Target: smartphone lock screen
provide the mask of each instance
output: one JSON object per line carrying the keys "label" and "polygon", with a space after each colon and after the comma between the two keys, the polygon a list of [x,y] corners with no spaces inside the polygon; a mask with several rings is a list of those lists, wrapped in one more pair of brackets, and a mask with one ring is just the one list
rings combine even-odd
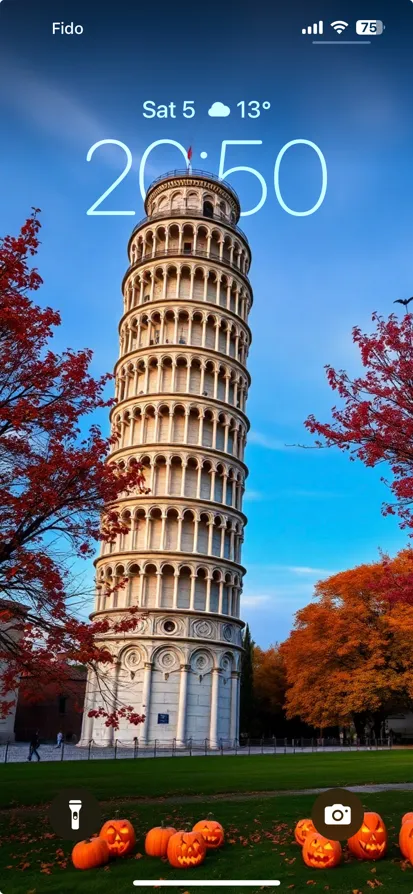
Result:
{"label": "smartphone lock screen", "polygon": [[413,365],[413,0],[308,0],[202,3],[53,0],[0,0],[0,894],[126,894],[135,890],[305,892],[409,894],[413,887]]}

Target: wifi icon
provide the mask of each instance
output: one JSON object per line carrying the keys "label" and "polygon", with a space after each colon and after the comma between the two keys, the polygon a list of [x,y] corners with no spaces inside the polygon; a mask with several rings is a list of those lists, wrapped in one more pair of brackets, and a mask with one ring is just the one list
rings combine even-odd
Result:
{"label": "wifi icon", "polygon": [[342,34],[347,27],[348,27],[348,23],[347,23],[343,21],[338,21],[331,23],[331,27],[339,34]]}

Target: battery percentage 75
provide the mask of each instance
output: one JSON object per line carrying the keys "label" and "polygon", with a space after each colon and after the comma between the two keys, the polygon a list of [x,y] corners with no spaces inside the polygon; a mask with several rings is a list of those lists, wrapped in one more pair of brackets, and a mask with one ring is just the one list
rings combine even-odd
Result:
{"label": "battery percentage 75", "polygon": [[356,23],[356,33],[366,35],[377,35],[382,34],[385,27],[381,20],[358,20]]}

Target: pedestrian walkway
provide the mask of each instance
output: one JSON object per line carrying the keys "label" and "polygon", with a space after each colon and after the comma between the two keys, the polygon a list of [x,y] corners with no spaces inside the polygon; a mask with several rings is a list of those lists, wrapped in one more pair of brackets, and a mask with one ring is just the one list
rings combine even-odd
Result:
{"label": "pedestrian walkway", "polygon": [[[190,744],[185,748],[177,748],[173,742],[167,744],[151,743],[144,747],[130,743],[124,744],[120,741],[116,745],[104,746],[92,741],[89,746],[81,747],[66,743],[60,748],[50,744],[39,746],[40,760],[46,762],[96,760],[131,759],[166,757],[225,756],[273,755],[280,757],[285,754],[300,754],[367,751],[388,750],[389,746],[386,742],[360,746],[302,744],[286,744],[282,739],[269,744],[238,746],[226,745],[219,749],[211,749],[206,745]],[[0,763],[17,763],[26,761],[29,750],[29,743],[0,744]]]}

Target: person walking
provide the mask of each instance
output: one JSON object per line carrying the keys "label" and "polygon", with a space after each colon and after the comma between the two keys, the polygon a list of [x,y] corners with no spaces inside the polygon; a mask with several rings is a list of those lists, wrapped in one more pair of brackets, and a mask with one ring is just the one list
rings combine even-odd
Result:
{"label": "person walking", "polygon": [[38,729],[32,737],[30,742],[29,749],[28,761],[31,761],[34,753],[36,755],[38,762],[41,759],[38,750],[40,743],[38,732]]}
{"label": "person walking", "polygon": [[57,742],[55,747],[59,749],[61,748],[63,740],[63,732],[61,731],[59,731],[57,735]]}

